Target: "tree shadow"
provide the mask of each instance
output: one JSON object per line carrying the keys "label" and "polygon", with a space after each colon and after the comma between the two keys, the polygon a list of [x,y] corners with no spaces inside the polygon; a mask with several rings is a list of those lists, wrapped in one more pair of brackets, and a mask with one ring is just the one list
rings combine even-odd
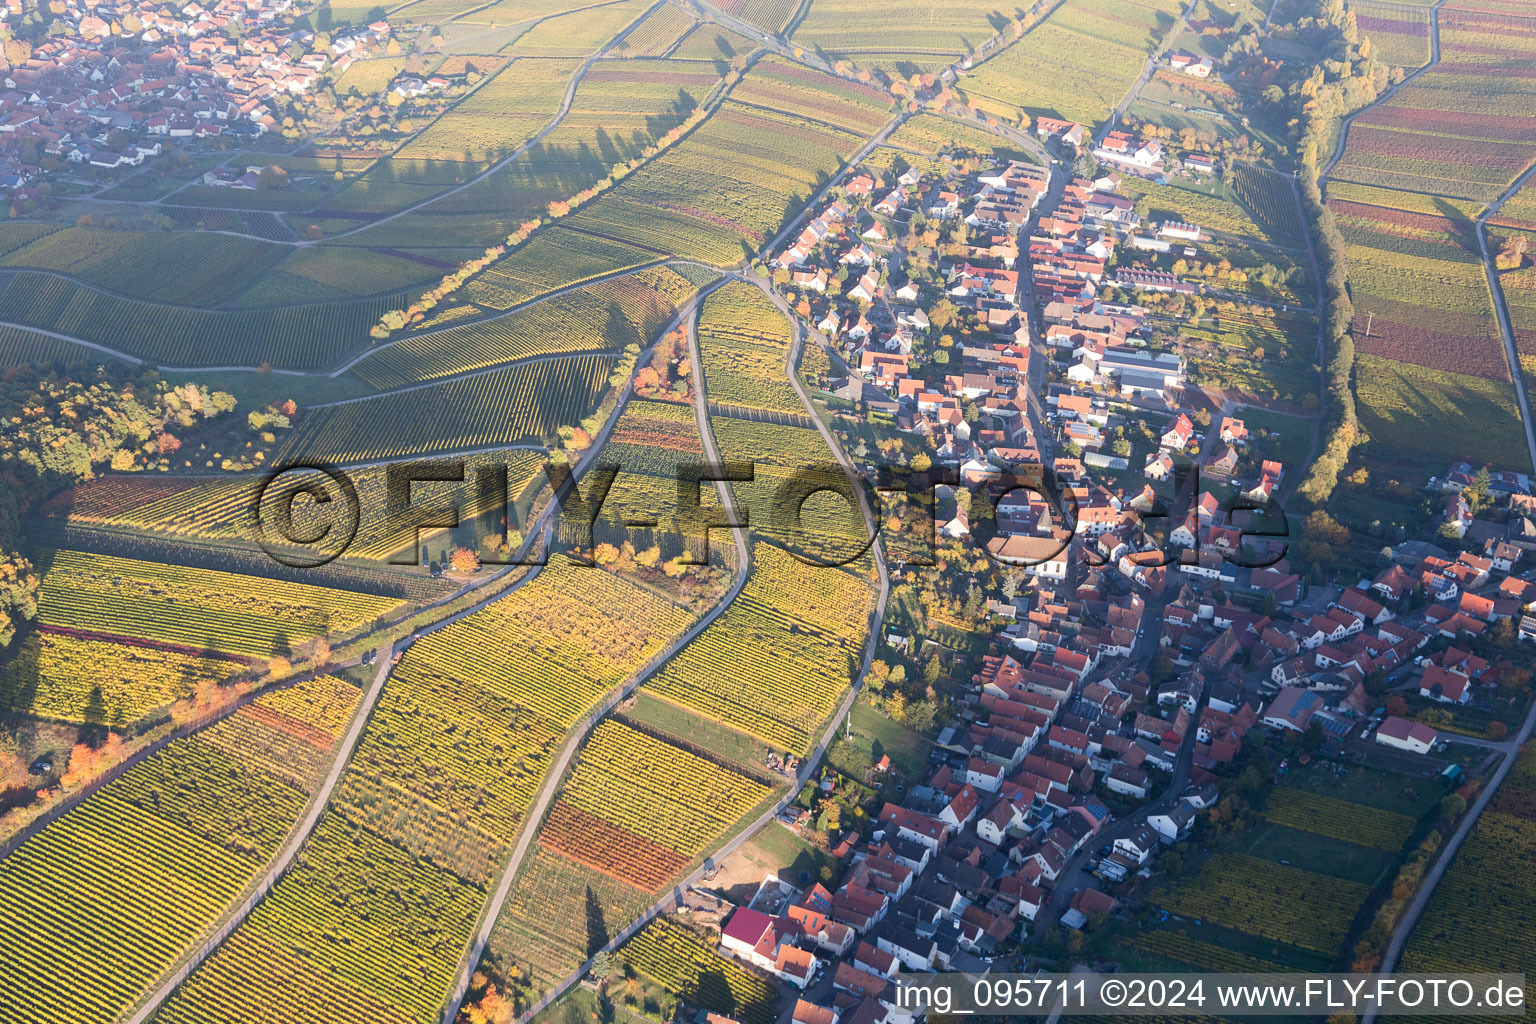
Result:
{"label": "tree shadow", "polygon": [[585,892],[585,911],[587,936],[586,943],[586,955],[589,959],[608,945],[611,940],[606,924],[604,911],[599,900],[591,887],[587,886]]}

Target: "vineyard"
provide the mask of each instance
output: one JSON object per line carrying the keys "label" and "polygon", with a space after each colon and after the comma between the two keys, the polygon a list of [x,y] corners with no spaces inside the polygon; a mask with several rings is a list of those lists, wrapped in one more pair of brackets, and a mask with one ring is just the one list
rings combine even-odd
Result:
{"label": "vineyard", "polygon": [[663,6],[646,18],[625,36],[622,46],[623,54],[633,57],[658,57],[666,55],[683,37],[693,30],[696,22],[678,7],[669,4]]}
{"label": "vineyard", "polygon": [[759,288],[744,282],[732,282],[711,293],[701,307],[697,331],[705,378],[705,392],[711,401],[739,406],[802,413],[804,407],[786,375],[787,358],[793,339],[790,322]]}
{"label": "vineyard", "polygon": [[584,56],[600,49],[644,13],[651,4],[645,0],[625,0],[620,2],[565,14],[542,21],[516,40],[508,51],[520,56]]}
{"label": "vineyard", "polygon": [[1490,220],[1490,225],[1509,227],[1524,230],[1536,230],[1536,187],[1529,179],[1524,186],[1513,194]]}
{"label": "vineyard", "polygon": [[85,638],[39,630],[8,652],[0,671],[0,711],[54,720],[126,726],[195,692],[199,684],[228,677],[242,666],[238,663],[192,651],[169,650],[147,645]]}
{"label": "vineyard", "polygon": [[442,179],[444,171],[465,178],[513,151],[536,133],[558,112],[566,85],[580,63],[574,60],[515,60],[446,112],[360,182],[379,175],[389,181],[399,161],[435,161],[449,165],[431,176],[435,180]]}
{"label": "vineyard", "polygon": [[69,365],[102,358],[99,353],[63,339],[19,328],[0,327],[0,367],[9,367],[35,363],[57,363]]}
{"label": "vineyard", "polygon": [[417,389],[307,410],[275,460],[280,463],[319,459],[338,464],[364,463],[432,452],[454,452],[537,442],[554,434],[559,426],[573,424],[589,413],[606,387],[615,360],[612,356],[581,355],[537,361]]}
{"label": "vineyard", "polygon": [[[558,557],[532,581],[479,612],[417,641],[390,681],[355,760],[443,809],[473,809],[470,822],[500,843],[510,840],[546,768],[549,751],[590,708],[685,628],[690,616],[664,599],[613,574],[574,565]],[[552,675],[565,681],[558,689],[547,684]],[[437,766],[431,773],[421,773],[422,762]]]}
{"label": "vineyard", "polygon": [[[112,476],[94,479],[63,493],[43,507],[47,515],[65,518],[71,526],[84,524],[117,531],[249,545],[254,528],[250,509],[264,481],[243,477],[205,479],[178,477],[158,478]],[[346,551],[349,558],[382,561],[411,544],[412,534],[393,528],[388,506],[387,468],[380,465],[348,474],[358,493],[359,519],[355,538]],[[504,467],[507,471],[509,495],[514,499],[533,483],[543,481],[544,454],[538,451],[511,449],[464,456],[464,483],[433,482],[432,499],[457,505],[463,523],[484,511],[477,503],[476,476],[482,467]],[[324,512],[311,503],[296,502],[292,509],[295,527],[303,533],[312,523],[311,516]]]}
{"label": "vineyard", "polygon": [[1133,942],[1134,949],[1181,962],[1192,968],[1204,971],[1228,973],[1277,973],[1287,970],[1285,965],[1240,953],[1227,947],[1189,938],[1182,933],[1163,929],[1158,929],[1141,933]]}
{"label": "vineyard", "polygon": [[885,124],[891,104],[889,97],[875,88],[848,82],[790,62],[782,57],[770,56],[758,62],[732,93],[732,100],[827,124],[862,135],[872,134]]}
{"label": "vineyard", "polygon": [[218,917],[275,853],[304,808],[306,796],[327,763],[331,741],[357,705],[358,690],[330,677],[320,677],[261,698],[208,729],[173,744],[138,765],[0,862],[0,952],[7,964],[8,996],[0,1006],[0,1021],[31,1024],[44,1018],[90,1023],[113,1021]]}
{"label": "vineyard", "polygon": [[872,598],[868,582],[850,569],[811,568],[765,541],[754,546],[752,571],[745,588],[728,609],[645,685],[646,691],[790,751],[803,752],[812,747],[814,729],[829,716],[846,691],[864,639]]}
{"label": "vineyard", "polygon": [[1035,26],[1023,39],[985,62],[966,82],[965,91],[983,110],[1015,120],[1019,114],[1056,116],[1092,125],[1104,120],[1140,74],[1149,48],[1159,40],[1158,21],[1177,17],[1180,5],[1166,0],[1065,0],[1044,22]]}
{"label": "vineyard", "polygon": [[1362,113],[1351,126],[1344,157],[1332,174],[1344,180],[1483,202],[1493,200],[1536,156],[1536,133],[1529,116],[1536,85],[1524,72],[1536,53],[1536,34],[1528,18],[1511,17],[1486,5],[1449,4],[1439,13],[1441,61],[1402,87],[1386,101]]}
{"label": "vineyard", "polygon": [[400,607],[400,600],[210,570],[69,551],[43,553],[44,579],[38,595],[38,620],[46,626],[176,646],[192,650],[260,657],[289,653],[299,643],[329,633],[350,631]]}
{"label": "vineyard", "polygon": [[596,277],[660,261],[657,252],[599,236],[555,227],[541,232],[523,246],[470,280],[462,290],[465,298],[493,309],[508,309],[529,301],[558,288],[584,283]]}
{"label": "vineyard", "polygon": [[1199,872],[1181,879],[1155,897],[1166,910],[1306,949],[1331,957],[1338,951],[1353,919],[1371,890],[1366,885],[1317,874],[1246,855],[1220,854],[1211,858]]}
{"label": "vineyard", "polygon": [[749,23],[757,26],[770,34],[781,32],[787,26],[801,5],[800,0],[722,0],[721,8]]}
{"label": "vineyard", "polygon": [[[692,525],[683,523],[677,497],[682,464],[704,462],[704,452],[691,406],[633,398],[620,416],[601,454],[602,462],[619,468],[601,511],[595,540],[619,545],[628,540],[641,549],[660,544],[662,557],[671,558],[681,554],[683,535]],[[700,509],[715,519],[721,515],[715,485],[703,482],[699,490]],[[656,527],[631,527],[626,524],[656,522]],[[711,542],[719,544],[719,534]]]}
{"label": "vineyard", "polygon": [[670,53],[673,60],[727,61],[736,55],[750,53],[756,46],[754,42],[727,29],[708,24],[701,24],[683,38]]}
{"label": "vineyard", "polygon": [[1536,749],[1528,744],[1520,750],[1514,766],[1460,848],[1436,888],[1403,949],[1399,970],[1421,972],[1469,970],[1531,973],[1536,970],[1536,947],[1533,943],[1532,905],[1536,895]]}
{"label": "vineyard", "polygon": [[803,118],[729,101],[684,140],[562,223],[572,228],[725,267],[756,251],[784,222],[787,211],[798,209],[813,195],[819,183],[834,172],[859,147],[860,135]]}
{"label": "vineyard", "polygon": [[890,135],[887,141],[888,146],[932,156],[951,150],[974,153],[984,156],[996,153],[1033,162],[1026,154],[1014,152],[1006,140],[960,121],[926,112],[922,112],[908,119]]}
{"label": "vineyard", "polygon": [[999,8],[985,0],[963,0],[935,9],[913,4],[887,4],[873,9],[858,0],[815,0],[791,37],[796,44],[870,67],[883,68],[906,63],[941,65],[955,61],[997,32],[989,17]]}
{"label": "vineyard", "polygon": [[333,302],[382,293],[397,294],[403,289],[437,283],[443,268],[414,259],[402,251],[376,251],[358,247],[318,246],[297,251],[231,300],[232,304],[246,309],[297,302]]}
{"label": "vineyard", "polygon": [[1283,178],[1243,163],[1236,163],[1232,175],[1232,199],[1174,185],[1164,185],[1141,178],[1129,179],[1122,184],[1122,190],[1137,198],[1137,211],[1155,220],[1184,220],[1221,233],[1250,238],[1276,245],[1300,245],[1303,241],[1299,212],[1288,182]]}
{"label": "vineyard", "polygon": [[1502,464],[1522,468],[1528,466],[1513,386],[1486,378],[1424,368],[1362,353],[1357,360],[1356,386],[1362,423],[1373,442],[1398,453],[1407,453],[1434,463],[1474,456],[1494,457]]}
{"label": "vineyard", "polygon": [[1387,63],[1409,68],[1417,68],[1428,62],[1431,56],[1429,38],[1430,33],[1429,12],[1424,8],[1405,8],[1393,3],[1373,3],[1357,0],[1351,6],[1362,34],[1368,37],[1372,45],[1372,57]]}
{"label": "vineyard", "polygon": [[[1355,313],[1354,336],[1359,358],[1356,383],[1362,417],[1373,440],[1389,448],[1436,457],[1452,448],[1472,451],[1471,437],[1519,439],[1519,427],[1507,365],[1471,217],[1478,204],[1339,182],[1330,184],[1329,204],[1346,244],[1346,261]],[[1503,452],[1519,452],[1517,442]]]}
{"label": "vineyard", "polygon": [[[752,481],[732,483],[739,505],[747,513],[753,535],[806,554],[822,563],[839,564],[862,555],[870,540],[852,485],[836,463],[820,434],[816,430],[716,416],[712,423],[722,458],[750,462],[754,468]],[[810,485],[827,488],[796,504]]]}
{"label": "vineyard", "polygon": [[167,1021],[296,1022],[316,1019],[341,999],[347,1019],[369,1006],[369,1019],[433,1021],[490,885],[509,850],[555,750],[578,719],[685,627],[689,617],[667,601],[612,574],[578,567],[555,555],[546,569],[507,595],[413,644],[386,685],[325,818],[295,864],[237,933],[188,981],[160,1015]]}
{"label": "vineyard", "polygon": [[[467,188],[439,198],[413,212],[354,235],[347,240],[369,245],[410,246],[430,237],[442,244],[499,245],[529,219],[546,217],[549,203],[563,203],[611,174],[615,164],[641,158],[647,148],[683,119],[687,111],[698,105],[720,79],[715,66],[675,61],[596,63],[578,85],[569,112],[538,144]],[[503,74],[516,75],[516,66]]]}
{"label": "vineyard", "polygon": [[405,57],[383,57],[364,60],[354,61],[336,80],[333,86],[338,96],[353,92],[363,96],[372,96],[384,91],[389,85],[404,69],[407,62]]}
{"label": "vineyard", "polygon": [[502,317],[406,338],[377,351],[357,365],[352,372],[374,387],[385,389],[491,367],[506,362],[554,353],[623,349],[628,343],[646,344],[675,314],[677,307],[697,290],[695,285],[668,267],[647,268],[625,277],[604,281],[517,310]]}
{"label": "vineyard", "polygon": [[774,1019],[775,990],[755,975],[715,952],[714,943],[704,940],[692,931],[665,918],[658,918],[627,943],[620,952],[623,962],[637,972],[649,977],[669,992],[691,1004],[753,1024],[770,1024]]}
{"label": "vineyard", "polygon": [[[20,272],[0,280],[0,307],[11,322],[52,330],[102,344],[127,347],[133,354],[167,365],[270,364],[274,366],[303,369],[331,365],[344,352],[358,344],[386,310],[404,305],[404,296],[394,295],[339,303],[229,312],[167,307],[96,292],[71,281],[38,273]],[[209,337],[221,340],[216,350],[208,345]]]}
{"label": "vineyard", "polygon": [[96,286],[146,300],[192,306],[213,305],[239,290],[289,253],[286,247],[245,238],[198,233],[111,230],[89,227],[69,227],[48,234],[0,258],[0,267],[48,270],[72,276]]}
{"label": "vineyard", "polygon": [[1413,831],[1415,823],[1411,817],[1301,790],[1282,787],[1271,793],[1264,816],[1274,823],[1349,843],[1395,852],[1400,849]]}
{"label": "vineyard", "polygon": [[581,752],[579,764],[566,783],[563,799],[566,803],[691,858],[705,851],[715,840],[773,792],[768,787],[704,759],[622,725],[606,721],[598,726]]}
{"label": "vineyard", "polygon": [[[644,911],[655,899],[655,887],[633,885],[592,868],[539,842],[530,849],[512,892],[494,929],[489,950],[528,977],[536,992],[546,991],[587,959],[593,951],[606,945],[611,935]],[[562,821],[567,805],[557,804],[546,821],[545,830],[573,827]],[[638,837],[629,836],[626,841],[633,843]],[[666,849],[657,846],[658,856]]]}

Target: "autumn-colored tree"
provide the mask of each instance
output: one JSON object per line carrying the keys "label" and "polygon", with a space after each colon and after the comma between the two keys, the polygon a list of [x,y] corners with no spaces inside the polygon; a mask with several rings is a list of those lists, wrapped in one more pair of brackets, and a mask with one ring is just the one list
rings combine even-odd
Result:
{"label": "autumn-colored tree", "polygon": [[472,573],[478,571],[481,565],[480,557],[470,548],[460,546],[455,548],[451,553],[449,561],[454,570],[465,573]]}
{"label": "autumn-colored tree", "polygon": [[86,743],[76,743],[72,748],[68,768],[61,778],[62,785],[67,789],[73,789],[86,784],[122,761],[127,755],[126,745],[119,734],[109,731],[101,744],[94,747]]}
{"label": "autumn-colored tree", "polygon": [[275,656],[268,661],[268,673],[274,679],[284,679],[292,673],[292,665],[288,658],[281,656]]}
{"label": "autumn-colored tree", "polygon": [[1502,270],[1509,270],[1518,268],[1522,263],[1529,244],[1525,236],[1516,234],[1508,236],[1504,241],[1495,259],[1496,268]]}

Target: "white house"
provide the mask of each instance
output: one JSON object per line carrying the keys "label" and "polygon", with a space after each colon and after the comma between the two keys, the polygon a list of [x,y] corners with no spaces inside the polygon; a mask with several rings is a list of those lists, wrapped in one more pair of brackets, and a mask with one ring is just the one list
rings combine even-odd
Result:
{"label": "white house", "polygon": [[1376,742],[1399,749],[1421,754],[1427,754],[1438,740],[1438,733],[1430,727],[1421,723],[1411,722],[1396,716],[1389,716],[1382,722],[1376,733]]}

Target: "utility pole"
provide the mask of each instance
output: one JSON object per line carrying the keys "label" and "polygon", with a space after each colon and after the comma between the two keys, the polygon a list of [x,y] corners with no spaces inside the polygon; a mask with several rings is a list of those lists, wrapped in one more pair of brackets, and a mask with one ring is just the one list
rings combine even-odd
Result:
{"label": "utility pole", "polygon": [[1368,311],[1368,321],[1365,336],[1368,340],[1371,336],[1371,333],[1373,321],[1373,311]]}

